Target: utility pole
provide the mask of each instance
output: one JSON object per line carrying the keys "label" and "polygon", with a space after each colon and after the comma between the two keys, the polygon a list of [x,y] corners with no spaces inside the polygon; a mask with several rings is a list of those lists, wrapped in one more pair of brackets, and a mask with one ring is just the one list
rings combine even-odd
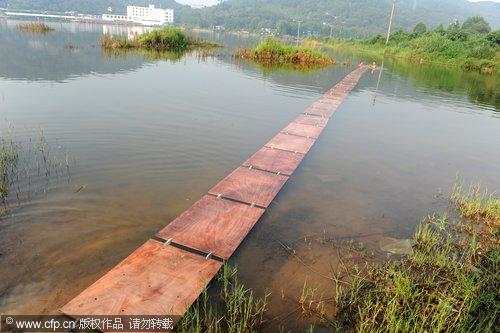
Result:
{"label": "utility pole", "polygon": [[334,16],[329,13],[330,12],[325,12],[325,16],[328,16],[332,18],[331,21],[331,23],[329,24],[325,22],[323,22],[323,25],[328,25],[330,28],[330,40],[333,36],[333,32],[334,24],[333,24],[336,19],[340,17],[338,16]]}
{"label": "utility pole", "polygon": [[390,37],[393,20],[395,11],[396,0],[393,0],[392,4],[392,8],[390,17],[389,24],[388,28],[386,41],[385,45],[387,45],[389,41]]}
{"label": "utility pole", "polygon": [[297,39],[296,43],[297,47],[299,45],[300,31],[302,21],[300,20],[298,20],[298,26]]}

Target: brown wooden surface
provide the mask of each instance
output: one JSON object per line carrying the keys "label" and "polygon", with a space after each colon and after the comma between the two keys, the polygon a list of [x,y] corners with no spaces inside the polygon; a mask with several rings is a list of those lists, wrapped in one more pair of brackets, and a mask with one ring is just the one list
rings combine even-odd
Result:
{"label": "brown wooden surface", "polygon": [[301,162],[304,157],[304,154],[297,153],[276,149],[272,149],[267,147],[263,147],[255,154],[242,164],[245,166],[253,167],[271,172],[277,173],[279,172],[284,175],[290,176],[294,172]]}
{"label": "brown wooden surface", "polygon": [[264,213],[264,209],[248,206],[248,205],[206,195],[161,231],[157,233],[157,236],[166,240],[170,238],[174,242],[190,248],[200,250],[206,253],[213,252],[214,255],[226,260],[230,257],[244,239],[248,233]]}
{"label": "brown wooden surface", "polygon": [[323,128],[327,124],[329,119],[315,116],[309,116],[304,114],[300,114],[294,121],[296,123],[309,125],[318,126],[323,126]]}
{"label": "brown wooden surface", "polygon": [[86,315],[182,315],[196,299],[211,279],[216,275],[222,264],[212,259],[206,260],[202,257],[170,246],[165,246],[157,241],[149,240],[109,272],[63,307],[61,311],[67,315],[74,317]]}
{"label": "brown wooden surface", "polygon": [[319,126],[315,126],[303,124],[292,122],[285,128],[281,131],[284,133],[296,135],[313,138],[318,138],[322,131],[323,131],[323,127]]}
{"label": "brown wooden surface", "polygon": [[304,113],[309,115],[313,115],[327,118],[331,118],[335,112],[336,110],[336,108],[328,108],[330,109],[324,108],[310,107],[306,109]]}
{"label": "brown wooden surface", "polygon": [[210,190],[209,193],[215,195],[221,195],[224,197],[244,202],[250,204],[254,204],[267,208],[284,184],[288,179],[288,177],[254,169],[250,169],[243,167],[239,167],[228,176]]}
{"label": "brown wooden surface", "polygon": [[276,136],[265,145],[267,147],[285,150],[293,152],[299,152],[297,153],[307,154],[310,149],[314,143],[316,139],[313,139],[291,135],[288,135],[280,133]]}

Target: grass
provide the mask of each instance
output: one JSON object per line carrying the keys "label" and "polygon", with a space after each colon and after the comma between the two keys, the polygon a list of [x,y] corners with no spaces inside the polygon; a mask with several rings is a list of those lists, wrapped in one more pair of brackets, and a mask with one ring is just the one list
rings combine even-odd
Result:
{"label": "grass", "polygon": [[464,188],[463,181],[458,180],[454,187],[452,197],[452,202],[455,203],[463,217],[477,220],[482,219],[485,221],[488,226],[492,227],[500,228],[500,198],[496,197],[494,193],[490,192],[487,188],[482,188],[480,184],[470,184],[468,187]]}
{"label": "grass", "polygon": [[7,135],[0,137],[0,200],[4,204],[9,192],[9,188],[18,165],[19,158],[18,145],[14,142],[12,134],[12,128],[10,125],[6,130]]}
{"label": "grass", "polygon": [[432,217],[423,222],[417,229],[414,236],[414,254],[406,256],[400,261],[388,262],[380,266],[371,267],[366,276],[354,278],[349,288],[341,291],[339,298],[338,310],[333,320],[335,327],[343,331],[372,332],[494,332],[500,323],[499,313],[500,309],[500,248],[496,246],[491,247],[484,252],[478,252],[475,237],[467,235],[459,240],[456,235],[447,231],[443,226],[448,220],[444,217]]}
{"label": "grass", "polygon": [[238,280],[236,268],[225,264],[219,274],[218,279],[220,286],[220,291],[218,299],[221,306],[218,308],[210,302],[206,290],[202,295],[183,317],[176,327],[176,332],[189,333],[223,333],[258,332],[261,327],[264,323],[264,317],[267,307],[267,296],[263,298],[256,298],[251,290],[246,289],[242,283]]}
{"label": "grass", "polygon": [[44,23],[25,23],[17,25],[18,29],[25,32],[29,32],[39,34],[45,34],[49,32],[55,30],[52,28]]}
{"label": "grass", "polygon": [[51,180],[67,177],[68,182],[71,179],[69,154],[67,150],[63,151],[60,146],[56,149],[47,140],[44,132],[42,128],[39,129],[38,135],[23,142],[17,139],[13,126],[9,124],[1,133],[0,138],[0,201],[3,205],[0,209],[0,217],[8,211],[9,202],[16,198],[19,202],[24,199],[29,199],[34,193],[41,192],[45,192]]}
{"label": "grass", "polygon": [[246,49],[241,46],[234,54],[235,57],[254,61],[260,64],[273,66],[278,65],[290,65],[296,68],[321,68],[333,65],[337,63],[335,59],[320,52],[312,48],[303,46],[292,46],[273,39],[266,39],[250,49]]}
{"label": "grass", "polygon": [[106,49],[136,49],[162,52],[166,51],[181,52],[196,48],[218,47],[221,45],[205,41],[200,40],[188,35],[184,34],[180,29],[168,27],[164,27],[138,36],[132,39],[130,39],[125,36],[118,36],[104,35],[101,40],[101,46]]}
{"label": "grass", "polygon": [[423,33],[409,33],[399,30],[392,34],[389,44],[385,46],[385,38],[380,35],[364,40],[350,40],[328,39],[314,40],[313,43],[319,43],[331,47],[339,51],[354,54],[380,56],[389,56],[403,58],[413,63],[437,63],[460,68],[466,71],[477,71],[483,73],[494,73],[500,70],[500,58],[499,31],[480,34],[461,29],[452,30],[437,29]]}

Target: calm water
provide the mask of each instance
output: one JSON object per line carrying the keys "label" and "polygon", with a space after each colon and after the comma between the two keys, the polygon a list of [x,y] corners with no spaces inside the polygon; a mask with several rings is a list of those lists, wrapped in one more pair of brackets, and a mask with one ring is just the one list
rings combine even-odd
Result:
{"label": "calm water", "polygon": [[[340,66],[313,73],[268,72],[248,63],[234,62],[230,50],[253,40],[231,35],[207,34],[202,37],[222,42],[227,46],[208,57],[195,54],[157,60],[145,55],[113,55],[103,53],[99,46],[100,35],[109,31],[133,32],[123,28],[94,25],[52,24],[57,30],[44,36],[26,34],[15,29],[16,22],[0,21],[0,127],[4,132],[8,122],[13,125],[18,140],[27,142],[41,125],[54,150],[67,150],[71,157],[71,181],[61,179],[28,198],[9,198],[10,210],[0,221],[0,313],[52,313],[103,274],[203,195],[210,188],[260,147],[349,71],[350,67]],[[294,307],[306,278],[313,285],[331,288],[316,272],[329,273],[328,262],[336,263],[335,254],[314,240],[319,237],[357,240],[376,251],[379,237],[409,237],[423,216],[448,209],[447,199],[457,172],[469,180],[479,180],[492,189],[500,189],[499,165],[500,161],[500,84],[497,77],[463,73],[449,69],[405,65],[386,61],[383,71],[365,75],[358,86],[342,105],[317,144],[231,261],[238,265],[241,279],[259,294],[271,291],[270,316],[284,315],[283,322],[298,329],[288,315]],[[308,264],[308,269],[284,251],[281,244],[292,245]]]}

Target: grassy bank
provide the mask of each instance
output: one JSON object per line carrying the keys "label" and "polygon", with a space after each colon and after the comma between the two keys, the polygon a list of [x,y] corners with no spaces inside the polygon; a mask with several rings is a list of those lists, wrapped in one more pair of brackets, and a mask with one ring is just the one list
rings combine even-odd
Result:
{"label": "grassy bank", "polygon": [[[312,317],[314,322],[309,331],[357,332],[494,332],[500,325],[500,240],[499,236],[500,222],[499,199],[473,185],[466,190],[458,183],[451,198],[453,212],[458,212],[461,217],[456,220],[443,216],[432,216],[424,219],[417,228],[411,241],[411,254],[395,256],[378,264],[367,262],[347,267],[332,276],[331,290],[313,288],[305,282],[302,294],[297,297],[297,310],[292,314],[309,323]],[[213,305],[213,298],[209,302],[205,293],[202,297],[182,320],[176,331],[181,332],[254,332],[270,328],[270,324],[281,319],[267,317],[266,298],[255,300],[252,291],[248,290],[237,280],[235,268],[225,267],[219,278],[220,292],[217,303],[219,307]],[[355,248],[348,248],[349,253],[355,252]]]}
{"label": "grassy bank", "polygon": [[353,280],[350,288],[341,293],[339,307],[334,319],[335,326],[350,331],[368,332],[493,332],[499,324],[500,298],[500,281],[497,277],[500,273],[500,249],[498,245],[479,251],[479,240],[474,234],[459,238],[445,230],[448,220],[444,217],[428,219],[419,226],[414,237],[413,254],[405,257],[401,261],[389,262],[381,266],[369,268],[367,275]]}
{"label": "grassy bank", "polygon": [[280,65],[288,65],[297,68],[321,68],[336,64],[336,60],[332,57],[326,55],[312,48],[301,46],[294,46],[272,39],[266,39],[250,49],[240,48],[235,52],[235,57],[254,61],[260,64],[273,66]]}
{"label": "grassy bank", "polygon": [[462,28],[451,28],[446,30],[441,27],[431,31],[410,33],[400,30],[393,33],[386,47],[385,42],[385,37],[379,35],[370,39],[358,40],[318,39],[322,44],[333,48],[341,52],[363,55],[386,56],[400,57],[414,63],[438,63],[461,68],[467,71],[478,71],[484,73],[492,73],[500,71],[500,31],[488,32],[480,32]]}
{"label": "grassy bank", "polygon": [[39,34],[44,34],[54,30],[54,29],[44,23],[22,23],[24,24],[19,24],[17,27],[18,29],[25,32],[29,32]]}
{"label": "grassy bank", "polygon": [[104,35],[101,40],[101,46],[106,49],[139,49],[163,52],[165,51],[180,52],[195,48],[214,47],[219,47],[220,45],[195,38],[184,33],[180,29],[167,27],[165,28],[159,29],[137,36],[136,38],[130,39],[125,36],[118,36]]}

